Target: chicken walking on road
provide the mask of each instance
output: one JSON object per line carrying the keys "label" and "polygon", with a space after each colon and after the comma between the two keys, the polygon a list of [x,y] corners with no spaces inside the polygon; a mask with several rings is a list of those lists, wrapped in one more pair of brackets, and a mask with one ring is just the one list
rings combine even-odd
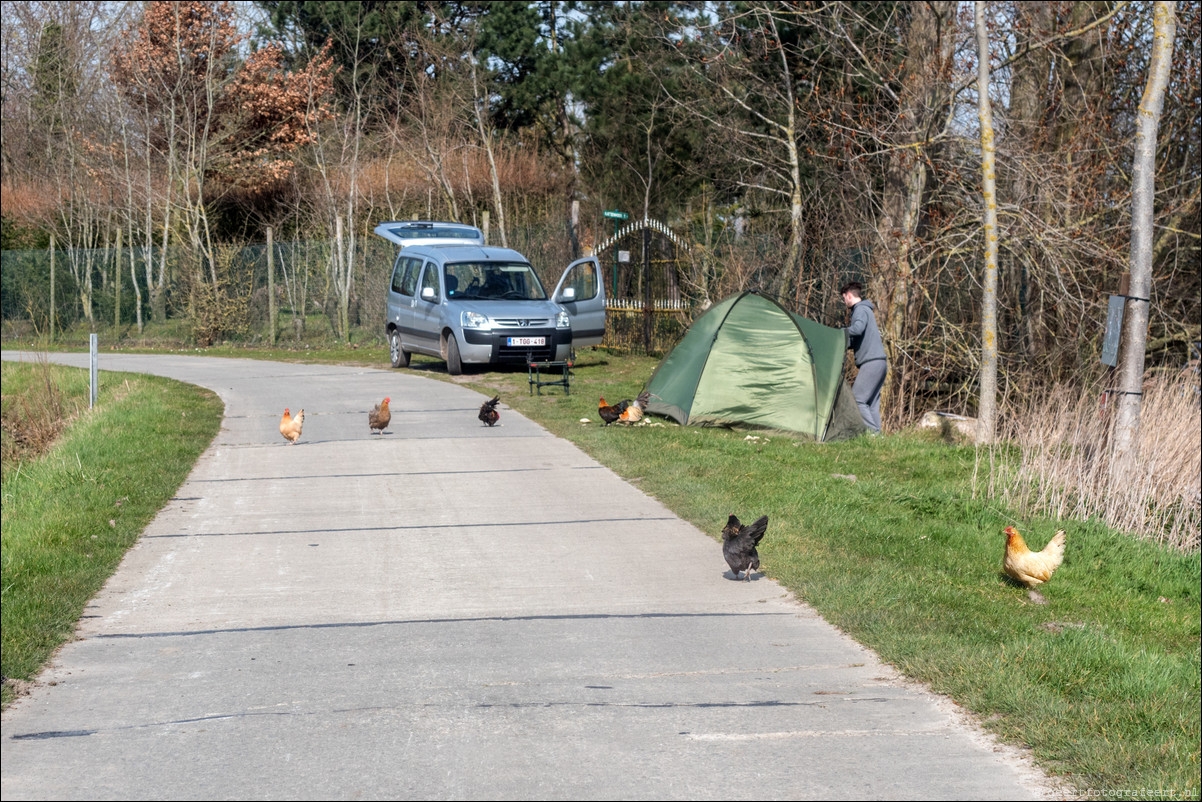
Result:
{"label": "chicken walking on road", "polygon": [[760,560],[756,547],[765,535],[768,517],[762,516],[751,524],[743,526],[735,515],[730,514],[727,525],[722,529],[723,545],[723,554],[737,581],[741,572],[745,572],[744,581],[750,581],[752,571],[760,569]]}
{"label": "chicken walking on road", "polygon": [[487,401],[482,404],[479,411],[478,418],[485,424],[490,427],[494,426],[499,419],[499,412],[495,409],[499,401],[499,395]]}
{"label": "chicken walking on road", "polygon": [[290,415],[290,409],[286,408],[281,419],[279,430],[282,436],[292,444],[295,444],[301,435],[304,417],[304,409],[299,410],[298,414],[294,417]]}
{"label": "chicken walking on road", "polygon": [[386,397],[381,404],[376,405],[369,414],[369,432],[373,433],[378,430],[382,435],[391,421],[390,405],[390,397]]}

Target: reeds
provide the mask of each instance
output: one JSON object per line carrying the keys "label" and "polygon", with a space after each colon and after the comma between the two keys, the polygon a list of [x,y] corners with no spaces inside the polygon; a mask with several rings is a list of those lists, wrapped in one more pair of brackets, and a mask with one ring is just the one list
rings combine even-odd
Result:
{"label": "reeds", "polygon": [[1061,520],[1098,518],[1113,528],[1133,533],[1190,553],[1199,549],[1202,520],[1202,425],[1196,374],[1187,373],[1145,381],[1141,415],[1139,455],[1130,474],[1112,480],[1110,467],[1113,402],[1094,389],[1058,385],[1042,395],[1030,396],[1025,404],[1013,405],[1002,432],[1007,445],[992,450],[989,494],[1023,515],[1042,515]]}

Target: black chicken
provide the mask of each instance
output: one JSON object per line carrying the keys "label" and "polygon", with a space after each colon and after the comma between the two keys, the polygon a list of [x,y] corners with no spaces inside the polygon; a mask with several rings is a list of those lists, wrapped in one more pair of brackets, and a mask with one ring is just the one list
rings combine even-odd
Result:
{"label": "black chicken", "polygon": [[727,525],[722,529],[723,545],[723,554],[736,579],[738,580],[740,572],[746,572],[744,579],[749,582],[752,571],[761,567],[756,546],[764,536],[768,520],[768,516],[762,516],[750,525],[743,526],[734,514],[730,514]]}
{"label": "black chicken", "polygon": [[490,400],[485,402],[481,405],[478,417],[481,421],[490,427],[496,424],[499,418],[499,413],[496,409],[499,399],[499,395],[494,397]]}

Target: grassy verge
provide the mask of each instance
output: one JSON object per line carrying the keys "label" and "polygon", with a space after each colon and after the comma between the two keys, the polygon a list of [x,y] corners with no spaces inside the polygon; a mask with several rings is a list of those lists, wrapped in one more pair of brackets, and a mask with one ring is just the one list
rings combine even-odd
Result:
{"label": "grassy verge", "polygon": [[[48,371],[70,408],[82,409],[60,438],[44,455],[5,463],[3,477],[2,594],[0,630],[2,674],[10,680],[31,680],[60,644],[70,638],[85,604],[105,582],[147,523],[175,492],[218,430],[223,405],[211,392],[161,378],[123,374],[103,374],[98,408],[86,412],[87,376],[82,369],[0,362],[6,411],[21,398],[18,388],[28,391],[46,384],[40,372]],[[10,703],[14,691],[7,680],[3,688],[3,705]]]}
{"label": "grassy verge", "polygon": [[1129,798],[1197,798],[1199,786],[1200,700],[1200,556],[1161,548],[1093,523],[1062,522],[1069,534],[1066,562],[1043,591],[1047,604],[1037,605],[1001,572],[1004,526],[1015,524],[1040,548],[1061,521],[1012,518],[1008,511],[971,494],[973,471],[986,470],[971,447],[950,445],[933,436],[910,434],[824,445],[799,442],[792,438],[666,425],[602,428],[595,413],[598,395],[612,403],[637,394],[658,362],[591,351],[579,359],[569,397],[558,390],[529,397],[525,373],[488,372],[467,377],[472,384],[575,443],[715,538],[731,511],[746,521],[766,513],[771,519],[762,550],[765,570],[832,622],[903,671],[978,714],[988,728],[1010,741],[1030,746],[1041,765],[1086,792],[1140,791]]}

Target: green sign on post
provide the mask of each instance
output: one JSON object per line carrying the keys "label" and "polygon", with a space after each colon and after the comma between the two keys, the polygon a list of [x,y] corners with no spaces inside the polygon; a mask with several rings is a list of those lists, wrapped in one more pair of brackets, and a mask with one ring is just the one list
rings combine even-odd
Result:
{"label": "green sign on post", "polygon": [[618,234],[619,220],[628,220],[629,214],[615,210],[603,210],[603,217],[614,219],[614,234],[615,238],[614,249],[614,266],[612,282],[611,298],[616,295],[617,289],[618,255],[616,238]]}

